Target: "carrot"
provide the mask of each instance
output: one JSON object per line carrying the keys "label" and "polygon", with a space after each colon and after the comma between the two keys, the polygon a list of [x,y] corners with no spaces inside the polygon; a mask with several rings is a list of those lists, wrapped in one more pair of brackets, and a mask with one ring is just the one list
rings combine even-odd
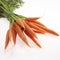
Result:
{"label": "carrot", "polygon": [[47,32],[46,31],[33,24],[32,22],[27,22],[28,25],[35,30],[41,31],[39,32],[43,34]]}
{"label": "carrot", "polygon": [[24,23],[25,29],[30,32],[33,36],[37,38],[36,34],[35,33],[30,27],[31,26],[27,25],[25,21],[23,21]]}
{"label": "carrot", "polygon": [[44,27],[47,27],[45,25],[40,22],[36,21],[31,21],[29,22],[33,22],[40,25]]}
{"label": "carrot", "polygon": [[34,24],[40,28],[41,28],[48,32],[49,33],[53,34],[54,35],[59,36],[59,34],[54,31],[47,28],[35,23],[32,24]]}
{"label": "carrot", "polygon": [[6,49],[9,43],[9,31],[8,29],[6,36],[5,46],[5,50]]}
{"label": "carrot", "polygon": [[25,19],[28,21],[34,21],[40,18],[41,17],[32,17],[34,18],[30,17]]}
{"label": "carrot", "polygon": [[16,20],[16,22],[21,28],[23,31],[25,28],[25,27],[22,20]]}
{"label": "carrot", "polygon": [[41,46],[31,33],[28,31],[26,30],[24,31],[27,36],[39,47],[41,48]]}
{"label": "carrot", "polygon": [[16,40],[17,32],[16,32],[14,24],[13,24],[12,28],[12,32],[13,40],[14,44],[16,44]]}
{"label": "carrot", "polygon": [[54,31],[50,29],[45,29],[46,31],[54,35],[59,36],[59,34]]}
{"label": "carrot", "polygon": [[41,32],[41,31],[33,29],[34,32],[37,33],[42,34],[46,34]]}
{"label": "carrot", "polygon": [[27,45],[30,47],[29,43],[28,43],[26,38],[23,32],[19,26],[15,23],[14,25],[15,25],[16,32],[17,32],[19,36],[26,44]]}
{"label": "carrot", "polygon": [[13,26],[13,23],[10,24],[9,34],[9,38],[11,41],[12,39],[15,45],[15,43],[13,37],[13,28],[12,30]]}
{"label": "carrot", "polygon": [[17,33],[13,28],[12,30],[12,34],[14,45],[16,44],[16,37]]}

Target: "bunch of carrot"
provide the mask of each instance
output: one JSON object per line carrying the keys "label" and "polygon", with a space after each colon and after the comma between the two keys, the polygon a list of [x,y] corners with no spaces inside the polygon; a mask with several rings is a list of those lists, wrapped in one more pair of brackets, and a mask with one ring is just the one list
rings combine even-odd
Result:
{"label": "bunch of carrot", "polygon": [[27,38],[26,39],[26,34],[37,46],[41,48],[41,46],[37,39],[36,33],[41,34],[50,33],[54,35],[59,36],[59,34],[58,34],[52,30],[48,28],[44,25],[38,21],[36,21],[40,18],[38,17],[33,17],[35,18],[32,17],[28,18],[24,16],[16,14],[15,12],[14,14],[15,9],[20,7],[20,5],[21,7],[24,2],[21,0],[0,0],[0,17],[7,18],[7,19],[10,23],[10,26],[8,31],[7,31],[5,45],[5,49],[6,49],[10,41],[13,40],[14,46],[16,43],[16,39],[17,35],[22,39],[24,43],[30,47],[30,43],[29,45]]}
{"label": "bunch of carrot", "polygon": [[43,34],[47,33],[47,32],[57,36],[59,36],[59,34],[58,34],[52,30],[48,29],[46,26],[36,20],[40,18],[39,17],[36,17],[32,18],[27,18],[24,20],[18,20],[18,19],[13,23],[10,24],[10,28],[7,32],[6,36],[5,49],[6,49],[10,41],[13,40],[13,43],[16,44],[16,39],[17,33],[18,35],[23,41],[23,43],[24,41],[26,45],[30,47],[30,44],[29,44],[27,39],[25,35],[26,34],[37,46],[41,48],[41,46],[37,39],[36,33]]}

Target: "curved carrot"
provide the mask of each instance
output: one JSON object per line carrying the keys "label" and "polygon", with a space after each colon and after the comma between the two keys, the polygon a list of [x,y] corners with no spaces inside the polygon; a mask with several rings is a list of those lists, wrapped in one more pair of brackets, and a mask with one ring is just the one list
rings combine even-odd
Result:
{"label": "curved carrot", "polygon": [[28,43],[26,38],[23,32],[19,26],[15,23],[14,25],[15,25],[16,32],[17,32],[19,36],[26,44],[27,45],[30,47],[29,43]]}
{"label": "curved carrot", "polygon": [[5,46],[5,50],[6,49],[9,43],[9,31],[8,29],[6,36]]}
{"label": "curved carrot", "polygon": [[34,37],[29,31],[26,30],[24,31],[26,35],[30,38],[31,38],[31,39],[37,46],[41,48],[40,42],[39,44],[38,42]]}

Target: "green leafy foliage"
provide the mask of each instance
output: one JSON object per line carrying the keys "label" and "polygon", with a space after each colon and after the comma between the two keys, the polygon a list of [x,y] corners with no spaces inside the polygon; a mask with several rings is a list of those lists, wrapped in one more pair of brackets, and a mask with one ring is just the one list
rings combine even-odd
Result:
{"label": "green leafy foliage", "polygon": [[11,22],[16,20],[17,19],[22,18],[20,19],[24,18],[24,17],[20,15],[20,16],[14,13],[14,11],[15,9],[20,7],[20,5],[21,7],[24,2],[21,0],[0,0],[0,17],[5,17],[6,18]]}
{"label": "green leafy foliage", "polygon": [[13,11],[14,9],[19,7],[20,5],[21,7],[24,2],[21,0],[0,0],[0,6],[6,8],[11,8],[9,9]]}

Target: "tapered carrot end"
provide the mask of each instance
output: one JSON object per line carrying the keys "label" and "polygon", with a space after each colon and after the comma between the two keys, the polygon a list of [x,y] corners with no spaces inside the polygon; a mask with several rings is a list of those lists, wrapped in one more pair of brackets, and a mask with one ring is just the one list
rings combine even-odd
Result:
{"label": "tapered carrot end", "polygon": [[42,47],[38,41],[36,39],[35,41],[37,42],[35,42],[38,47],[41,48],[42,48]]}
{"label": "tapered carrot end", "polygon": [[5,46],[4,48],[6,51],[7,47],[7,46]]}
{"label": "tapered carrot end", "polygon": [[7,43],[4,48],[5,49],[7,49],[8,45]]}
{"label": "tapered carrot end", "polygon": [[59,34],[56,34],[56,36],[60,36]]}
{"label": "tapered carrot end", "polygon": [[58,36],[60,36],[59,33]]}
{"label": "tapered carrot end", "polygon": [[16,42],[14,42],[14,47],[16,44]]}
{"label": "tapered carrot end", "polygon": [[27,42],[27,46],[31,48],[30,44],[28,43]]}
{"label": "tapered carrot end", "polygon": [[40,48],[42,48],[41,44],[39,47]]}
{"label": "tapered carrot end", "polygon": [[6,47],[5,45],[4,49],[8,48]]}
{"label": "tapered carrot end", "polygon": [[9,31],[8,29],[6,36],[5,46],[4,49],[6,49],[9,43]]}
{"label": "tapered carrot end", "polygon": [[42,47],[39,43],[35,44],[40,48],[42,48]]}
{"label": "tapered carrot end", "polygon": [[54,35],[59,36],[59,34],[52,30],[48,29],[47,28],[47,32]]}

